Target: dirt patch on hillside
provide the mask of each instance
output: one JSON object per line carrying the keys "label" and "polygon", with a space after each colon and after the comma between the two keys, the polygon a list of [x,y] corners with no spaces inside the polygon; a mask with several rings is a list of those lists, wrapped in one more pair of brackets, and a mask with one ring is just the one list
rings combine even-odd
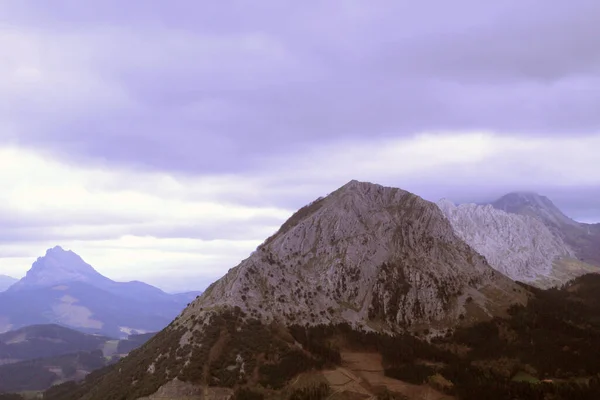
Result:
{"label": "dirt patch on hillside", "polygon": [[357,393],[363,395],[368,395],[373,398],[378,390],[383,387],[387,388],[390,392],[395,392],[405,395],[410,399],[419,400],[454,400],[455,398],[438,391],[427,385],[415,385],[384,376],[381,354],[376,353],[342,352],[342,367],[332,371],[325,371],[324,373],[329,382],[334,392],[339,391],[345,391]]}

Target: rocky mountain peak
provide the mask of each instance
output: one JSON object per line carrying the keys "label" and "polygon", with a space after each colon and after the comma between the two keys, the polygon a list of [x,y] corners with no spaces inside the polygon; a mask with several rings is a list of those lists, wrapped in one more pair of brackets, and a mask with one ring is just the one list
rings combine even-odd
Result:
{"label": "rocky mountain peak", "polygon": [[596,272],[598,269],[582,263],[575,259],[575,252],[560,236],[549,229],[542,220],[526,215],[508,213],[488,205],[462,204],[457,206],[447,199],[441,199],[438,205],[450,222],[458,235],[477,251],[485,257],[492,267],[514,280],[526,282],[538,287],[545,287],[564,283],[568,280],[589,272]]}
{"label": "rocky mountain peak", "polygon": [[84,261],[81,257],[72,251],[66,250],[59,246],[48,249],[43,257],[38,257],[24,278],[10,287],[11,291],[28,288],[48,286],[56,284],[76,281],[94,283],[103,283],[111,281],[99,273],[90,265]]}
{"label": "rocky mountain peak", "polygon": [[567,245],[573,249],[577,258],[584,263],[596,266],[600,266],[600,230],[592,225],[582,224],[573,220],[567,216],[546,197],[538,195],[534,193],[520,192],[515,192],[506,195],[491,204],[498,209],[512,213],[530,216],[542,221],[555,235],[561,237]]}
{"label": "rocky mountain peak", "polygon": [[[254,317],[265,321],[278,320],[286,324],[313,324],[342,322],[393,329],[444,320],[457,321],[467,295],[487,286],[511,284],[507,278],[495,273],[485,260],[455,234],[450,224],[436,205],[404,190],[364,182],[352,181],[325,197],[318,199],[298,211],[287,221],[248,258],[212,285],[183,313],[182,318],[194,318],[204,310],[225,306],[237,306]],[[479,293],[482,305],[485,296]]]}
{"label": "rocky mountain peak", "polygon": [[510,213],[523,214],[528,215],[542,219],[544,222],[556,225],[578,225],[575,221],[566,216],[548,197],[532,192],[512,192],[491,203],[493,207]]}

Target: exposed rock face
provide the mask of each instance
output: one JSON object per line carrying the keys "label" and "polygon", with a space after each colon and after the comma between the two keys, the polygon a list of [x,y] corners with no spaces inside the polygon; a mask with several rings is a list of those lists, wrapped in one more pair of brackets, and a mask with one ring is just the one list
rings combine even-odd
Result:
{"label": "exposed rock face", "polygon": [[574,257],[574,251],[558,236],[553,234],[545,224],[539,219],[525,215],[512,214],[496,209],[490,205],[461,204],[457,206],[448,200],[444,199],[437,202],[440,208],[449,220],[458,235],[487,259],[491,266],[512,279],[540,286],[546,286],[548,282],[552,280],[555,264],[560,263],[563,258],[570,258]]}
{"label": "exposed rock face", "polygon": [[501,283],[506,285],[508,280],[493,271],[486,261],[455,234],[450,224],[436,205],[400,189],[352,181],[325,198],[316,201],[298,211],[281,228],[248,258],[207,289],[203,296],[186,309],[182,318],[188,318],[204,309],[225,305],[235,306],[265,321],[278,320],[286,323],[313,324],[337,322],[377,325],[390,329],[458,317],[467,291]]}
{"label": "exposed rock face", "polygon": [[533,193],[523,193],[517,192],[508,194],[490,204],[496,208],[502,210],[512,213],[531,216],[540,220],[555,234],[561,237],[564,241],[574,252],[579,261],[600,267],[600,224],[586,224],[575,221],[567,216],[546,197]]}

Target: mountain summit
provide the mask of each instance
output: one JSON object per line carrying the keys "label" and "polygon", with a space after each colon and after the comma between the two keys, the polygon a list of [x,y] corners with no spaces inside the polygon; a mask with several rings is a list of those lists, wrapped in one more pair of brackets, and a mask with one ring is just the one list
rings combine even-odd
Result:
{"label": "mountain summit", "polygon": [[541,219],[546,223],[552,225],[577,225],[577,222],[567,216],[547,197],[533,192],[512,192],[491,203],[493,207],[506,212],[532,216]]}
{"label": "mountain summit", "polygon": [[85,282],[93,284],[96,286],[105,286],[113,282],[99,273],[90,265],[84,261],[81,257],[72,251],[66,251],[59,245],[47,250],[44,257],[40,257],[34,262],[24,278],[12,286],[9,290],[13,291],[54,285],[56,284],[70,282]]}
{"label": "mountain summit", "polygon": [[496,208],[511,213],[530,216],[536,218],[541,221],[555,234],[563,239],[565,243],[571,247],[580,261],[600,267],[600,224],[591,225],[577,222],[567,216],[546,197],[538,194],[526,192],[512,192],[490,204]]}
{"label": "mountain summit", "polygon": [[404,190],[353,180],[328,196],[311,203],[293,215],[278,232],[264,242],[255,253],[206,290],[205,294],[188,309],[184,315],[198,313],[201,308],[222,305],[237,306],[262,320],[279,320],[286,323],[315,324],[337,322],[348,322],[366,325],[380,324],[381,328],[394,330],[414,325],[457,320],[468,293],[477,292],[482,288],[499,284],[509,285],[507,279],[494,271],[485,260],[457,236],[449,223],[436,205]]}

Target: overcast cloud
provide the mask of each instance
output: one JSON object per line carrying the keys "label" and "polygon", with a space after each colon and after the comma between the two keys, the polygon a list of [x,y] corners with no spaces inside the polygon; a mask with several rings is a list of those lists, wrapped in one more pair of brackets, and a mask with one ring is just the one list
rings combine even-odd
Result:
{"label": "overcast cloud", "polygon": [[9,0],[0,3],[0,268],[0,272],[20,276],[46,248],[59,244],[72,249],[102,272],[115,279],[141,279],[169,290],[202,288],[245,257],[297,208],[353,178],[402,187],[433,201],[444,196],[458,202],[492,200],[511,190],[535,190],[550,197],[571,216],[581,221],[600,222],[600,23],[600,4],[597,0],[484,2],[472,0],[442,1],[228,1],[57,1]]}

